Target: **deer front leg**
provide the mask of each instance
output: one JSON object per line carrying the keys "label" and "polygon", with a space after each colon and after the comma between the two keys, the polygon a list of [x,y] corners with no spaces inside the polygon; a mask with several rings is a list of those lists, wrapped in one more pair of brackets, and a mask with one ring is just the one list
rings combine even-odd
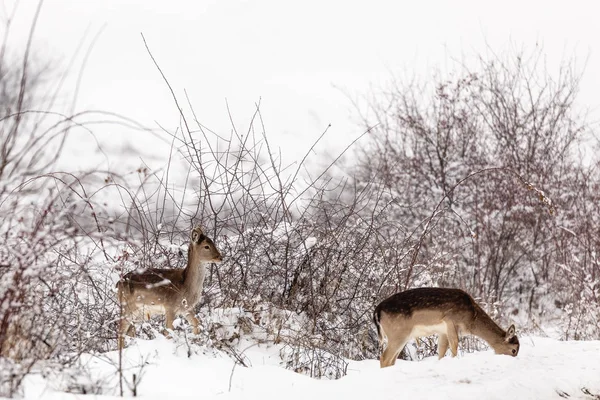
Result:
{"label": "deer front leg", "polygon": [[448,320],[446,320],[447,330],[447,336],[450,347],[451,352],[453,357],[456,357],[458,349],[458,342],[459,340],[458,335],[458,331],[456,326],[452,321]]}
{"label": "deer front leg", "polygon": [[444,357],[447,351],[449,342],[448,341],[448,336],[445,334],[439,334],[438,337],[438,356],[440,360]]}
{"label": "deer front leg", "polygon": [[174,329],[173,323],[175,319],[175,313],[173,310],[167,309],[165,313],[166,323],[166,328],[163,333],[167,338],[171,338],[169,330],[171,333]]}
{"label": "deer front leg", "polygon": [[190,313],[185,314],[185,317],[189,323],[193,326],[193,333],[194,335],[198,335],[200,333],[199,326],[200,321],[196,318],[192,312],[188,312]]}

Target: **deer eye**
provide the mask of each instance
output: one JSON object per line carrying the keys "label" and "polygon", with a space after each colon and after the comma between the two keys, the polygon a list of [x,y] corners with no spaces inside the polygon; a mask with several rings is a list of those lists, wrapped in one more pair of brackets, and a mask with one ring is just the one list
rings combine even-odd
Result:
{"label": "deer eye", "polygon": [[210,248],[208,247],[210,246],[206,245],[203,247],[208,250]]}
{"label": "deer eye", "polygon": [[512,349],[512,354],[516,354],[516,349]]}

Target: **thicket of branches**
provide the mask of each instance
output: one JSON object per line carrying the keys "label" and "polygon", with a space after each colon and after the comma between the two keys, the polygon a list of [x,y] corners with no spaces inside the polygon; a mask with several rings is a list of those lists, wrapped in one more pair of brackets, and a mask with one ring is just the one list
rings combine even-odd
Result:
{"label": "thicket of branches", "polygon": [[[190,228],[200,222],[224,255],[224,263],[210,268],[199,311],[204,330],[194,341],[228,350],[242,364],[244,359],[229,343],[254,330],[262,329],[266,339],[283,345],[282,359],[289,368],[316,376],[341,376],[345,368],[344,358],[374,358],[379,354],[370,316],[377,302],[396,291],[423,285],[456,286],[468,290],[502,323],[515,318],[522,328],[534,329],[556,317],[564,338],[598,338],[600,316],[597,254],[600,241],[598,164],[580,162],[576,152],[587,127],[573,109],[578,80],[567,64],[555,79],[540,69],[539,57],[482,60],[480,68],[422,86],[400,85],[375,96],[368,113],[357,164],[344,167],[351,175],[337,176],[334,168],[342,165],[339,159],[320,171],[308,173],[312,147],[301,161],[286,166],[269,142],[259,105],[244,131],[213,132],[198,121],[192,101],[169,86],[180,114],[179,127],[162,131],[169,143],[167,164],[159,169],[143,165],[136,171],[51,172],[69,129],[88,129],[91,122],[85,113],[67,116],[52,112],[51,104],[39,103],[26,55],[24,63],[10,63],[0,57],[0,75],[6,94],[1,99],[2,168],[0,175],[0,342],[2,370],[10,372],[0,388],[3,394],[14,394],[23,376],[42,359],[70,368],[82,353],[103,353],[116,348],[116,323],[119,317],[114,285],[122,274],[137,268],[184,266]],[[234,328],[218,318],[228,308],[240,310]],[[44,152],[52,142],[56,151]]]}
{"label": "thicket of branches", "polygon": [[[106,202],[99,198],[97,190],[105,184],[106,173],[101,171],[53,172],[72,130],[87,138],[93,125],[109,123],[124,129],[126,119],[103,112],[74,112],[77,88],[71,97],[64,97],[66,77],[71,73],[70,68],[63,72],[40,62],[35,56],[34,34],[42,3],[40,1],[33,17],[28,40],[22,52],[15,52],[7,42],[17,7],[7,15],[2,15],[0,58],[0,221],[0,360],[0,396],[16,394],[23,378],[31,371],[61,370],[74,364],[81,352],[110,350],[114,331],[114,280],[111,273],[118,261],[117,253],[126,241],[103,237],[110,222],[106,217]],[[41,365],[37,361],[50,359],[53,363]],[[112,174],[113,181],[119,180],[119,174]]]}
{"label": "thicket of branches", "polygon": [[[398,84],[375,95],[364,115],[369,124],[379,122],[358,164],[357,185],[372,185],[374,181],[385,187],[394,200],[392,215],[408,227],[420,225],[428,229],[415,264],[430,276],[434,285],[462,287],[491,307],[500,307],[503,320],[516,319],[526,330],[559,324],[562,337],[572,339],[597,338],[600,334],[600,266],[597,253],[600,249],[599,191],[600,185],[597,153],[588,151],[599,144],[575,104],[580,78],[572,63],[563,64],[555,74],[549,73],[541,50],[488,59],[481,58],[476,69],[460,68],[454,75],[423,84]],[[536,186],[535,195],[528,194],[529,183]],[[410,278],[402,281],[406,287],[415,285]],[[587,147],[588,159],[581,157]],[[440,205],[436,213],[431,210]]]}

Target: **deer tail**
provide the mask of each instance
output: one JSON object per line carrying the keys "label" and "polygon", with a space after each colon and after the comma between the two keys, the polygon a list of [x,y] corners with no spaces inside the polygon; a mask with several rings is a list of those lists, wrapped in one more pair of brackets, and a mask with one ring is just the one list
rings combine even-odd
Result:
{"label": "deer tail", "polygon": [[373,316],[373,321],[375,325],[378,337],[379,342],[379,346],[384,350],[387,346],[387,336],[381,325],[380,320],[381,322],[381,309],[378,305],[374,311]]}

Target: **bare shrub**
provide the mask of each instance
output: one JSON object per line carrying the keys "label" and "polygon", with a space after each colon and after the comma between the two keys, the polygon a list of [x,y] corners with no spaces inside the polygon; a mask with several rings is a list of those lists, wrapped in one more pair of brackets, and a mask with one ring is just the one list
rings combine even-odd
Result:
{"label": "bare shrub", "polygon": [[538,50],[480,59],[476,69],[459,66],[455,74],[421,85],[396,83],[391,89],[375,94],[367,110],[362,110],[366,124],[378,122],[368,146],[364,147],[357,171],[357,182],[380,182],[396,200],[392,218],[405,222],[407,229],[424,229],[428,232],[418,240],[408,273],[399,277],[405,288],[419,285],[411,269],[427,271],[433,285],[461,287],[483,301],[500,305],[502,319],[515,319],[526,329],[539,331],[553,326],[567,303],[584,321],[586,338],[598,337],[600,331],[578,303],[583,292],[586,306],[598,307],[598,289],[589,283],[592,276],[597,276],[597,241],[591,233],[599,229],[591,211],[598,188],[597,166],[589,167],[579,157],[578,144],[585,139],[589,128],[574,106],[580,80],[573,63],[564,63],[553,76],[545,66],[542,51]]}
{"label": "bare shrub", "polygon": [[[286,166],[270,143],[258,103],[243,133],[234,122],[228,135],[212,131],[200,122],[186,92],[185,104],[166,80],[180,115],[180,127],[162,132],[171,144],[169,160],[162,169],[142,164],[134,174],[106,171],[83,174],[50,173],[52,159],[37,158],[36,141],[8,147],[0,197],[0,213],[5,221],[0,229],[0,342],[2,353],[20,361],[0,360],[13,373],[1,390],[13,396],[23,376],[42,358],[64,366],[68,390],[83,393],[110,393],[102,382],[78,371],[75,361],[83,355],[115,350],[119,314],[114,285],[125,273],[135,269],[184,267],[189,228],[200,223],[225,256],[222,264],[209,268],[198,313],[203,327],[200,335],[189,335],[185,321],[177,321],[173,343],[189,355],[212,347],[228,353],[239,365],[247,365],[244,339],[280,345],[283,366],[316,377],[338,378],[346,373],[347,360],[378,357],[377,342],[370,319],[373,308],[383,297],[412,286],[457,286],[467,289],[495,319],[521,318],[531,330],[553,317],[560,321],[565,338],[597,337],[599,328],[589,322],[598,316],[598,166],[587,170],[573,160],[573,150],[585,127],[571,111],[578,81],[567,67],[557,82],[539,74],[537,59],[482,61],[481,69],[425,88],[407,87],[390,92],[385,107],[374,104],[377,128],[371,126],[330,164],[318,171],[310,167],[312,150],[320,143],[318,138],[301,161]],[[59,145],[69,129],[87,127],[80,116],[60,117],[49,131],[25,131],[42,141],[52,138]],[[357,170],[340,177],[333,170],[354,143],[369,133]],[[407,346],[406,358],[419,358],[436,353],[436,342],[426,338],[417,349]],[[22,110],[1,120],[11,129],[25,129],[24,117],[31,114]],[[119,391],[136,393],[140,377],[126,372]],[[145,322],[142,338],[153,338],[162,319]],[[484,348],[479,341],[464,339],[463,350]]]}

